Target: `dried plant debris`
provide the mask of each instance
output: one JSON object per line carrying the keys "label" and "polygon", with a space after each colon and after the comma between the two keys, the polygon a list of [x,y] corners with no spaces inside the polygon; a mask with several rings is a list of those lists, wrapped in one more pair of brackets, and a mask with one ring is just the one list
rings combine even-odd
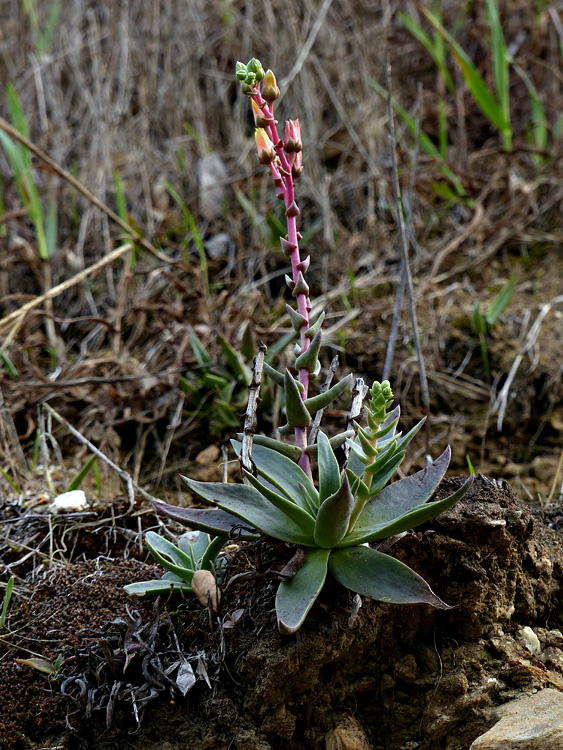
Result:
{"label": "dried plant debris", "polygon": [[67,725],[72,728],[74,714],[80,719],[102,714],[108,729],[118,721],[129,723],[134,716],[135,726],[130,731],[133,735],[140,730],[145,711],[151,701],[167,698],[172,701],[177,694],[184,696],[201,680],[210,688],[205,651],[197,650],[188,655],[182,650],[171,618],[159,602],[154,609],[153,616],[146,623],[137,611],[128,612],[126,618],[115,618],[101,630],[88,636],[87,640],[77,647],[71,660],[73,674],[62,681],[61,692],[75,708],[67,713]]}

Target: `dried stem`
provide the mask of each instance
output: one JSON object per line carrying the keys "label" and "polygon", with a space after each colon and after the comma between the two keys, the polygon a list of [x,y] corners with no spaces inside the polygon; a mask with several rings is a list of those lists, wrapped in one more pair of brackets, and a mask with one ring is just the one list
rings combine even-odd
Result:
{"label": "dried stem", "polygon": [[413,341],[417,355],[422,396],[427,419],[426,424],[426,432],[427,454],[429,450],[429,422],[430,402],[428,384],[423,356],[419,337],[412,277],[409,262],[409,239],[403,213],[397,159],[391,91],[391,65],[389,56],[387,53],[386,68],[386,83],[388,94],[388,113],[390,148],[391,153],[394,195],[402,256],[405,272],[405,283],[408,299],[411,322]]}
{"label": "dried stem", "polygon": [[240,460],[242,469],[248,472],[252,472],[252,460],[251,456],[253,437],[257,428],[257,410],[260,399],[260,389],[266,351],[266,346],[261,342],[254,362],[253,375],[251,383],[249,387],[249,394],[247,407],[245,415],[241,455]]}

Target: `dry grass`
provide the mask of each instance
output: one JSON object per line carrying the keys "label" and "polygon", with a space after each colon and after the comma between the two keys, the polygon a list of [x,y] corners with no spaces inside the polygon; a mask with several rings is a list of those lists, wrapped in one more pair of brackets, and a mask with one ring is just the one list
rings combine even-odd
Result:
{"label": "dry grass", "polygon": [[[303,226],[318,228],[312,242],[314,292],[339,316],[351,305],[360,317],[345,326],[347,362],[371,377],[380,375],[398,271],[399,250],[387,140],[386,105],[367,83],[370,76],[383,83],[385,51],[392,53],[394,94],[406,108],[415,103],[417,82],[423,82],[422,129],[437,138],[437,75],[426,52],[401,26],[395,14],[400,7],[416,15],[415,5],[347,0],[306,4],[295,2],[127,2],[64,0],[52,47],[40,58],[22,4],[0,0],[0,80],[12,82],[26,111],[32,141],[111,209],[116,209],[113,169],[123,180],[130,218],[162,257],[140,250],[133,268],[128,254],[110,263],[103,260],[129,239],[109,217],[53,170],[37,162],[36,179],[44,196],[55,195],[59,212],[58,245],[50,267],[52,286],[65,285],[52,300],[52,311],[33,301],[44,289],[32,231],[9,175],[3,182],[5,216],[0,216],[0,293],[5,335],[15,336],[7,351],[20,373],[19,381],[0,371],[5,421],[0,448],[4,464],[21,482],[30,481],[25,459],[13,441],[17,433],[27,449],[37,424],[36,406],[44,400],[130,471],[135,480],[162,475],[168,434],[179,405],[178,377],[196,364],[187,341],[190,324],[213,351],[217,328],[235,344],[244,319],[254,318],[260,336],[270,345],[282,310],[280,284],[285,261],[277,250],[265,249],[260,233],[236,200],[236,189],[260,207],[275,207],[269,184],[254,160],[249,109],[233,79],[234,62],[257,56],[287,82],[278,118],[301,117],[307,167],[299,186]],[[472,344],[468,318],[475,298],[490,300],[514,266],[519,270],[518,293],[503,319],[508,345],[498,350],[495,368],[502,381],[521,346],[530,317],[561,292],[553,272],[561,273],[561,260],[549,251],[561,244],[562,148],[549,132],[549,153],[539,168],[525,139],[530,113],[525,85],[515,76],[510,85],[515,149],[508,155],[458,79],[458,94],[447,99],[450,161],[473,202],[451,205],[437,194],[438,166],[420,155],[412,213],[414,243],[412,266],[437,435],[444,420],[454,431],[469,398],[481,405],[492,397],[476,353],[463,365]],[[517,0],[504,7],[503,24],[510,51],[540,91],[550,127],[554,126],[563,104],[560,39],[555,16],[546,9],[536,15],[528,2]],[[514,381],[519,395],[550,401],[552,413],[561,394],[561,354],[554,341],[560,309],[554,306],[538,338],[545,360],[531,358]],[[194,217],[204,243],[226,234],[229,251],[208,263],[213,293],[207,294],[193,238],[182,236],[180,212],[162,186],[169,179]],[[458,36],[491,86],[492,74],[483,45],[487,33],[481,4],[474,4]],[[224,161],[225,200],[216,213],[209,209],[200,191],[200,159],[213,151]],[[415,365],[409,354],[411,335],[405,325],[394,371],[398,390],[413,414],[420,402]],[[186,449],[186,436],[201,424],[188,416],[174,433],[171,463],[189,459],[203,445],[199,437]],[[411,138],[398,126],[398,159],[404,185],[408,187]],[[5,324],[31,301],[31,307],[16,331]],[[444,23],[451,29],[462,7],[456,3],[448,9]],[[462,437],[458,460],[476,447]],[[546,425],[551,446],[557,439],[547,409]],[[528,405],[529,431],[538,430],[538,421]],[[82,279],[85,269],[100,263],[98,271]],[[556,395],[545,392],[545,382],[556,383]],[[0,116],[8,118],[4,100],[0,97]],[[7,175],[7,165],[0,153],[0,170]],[[50,3],[38,3],[43,18]]]}

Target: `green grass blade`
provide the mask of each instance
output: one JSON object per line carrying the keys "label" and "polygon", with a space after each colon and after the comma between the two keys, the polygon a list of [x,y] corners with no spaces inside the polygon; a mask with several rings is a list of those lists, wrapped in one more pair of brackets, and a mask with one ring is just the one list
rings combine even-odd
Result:
{"label": "green grass blade", "polygon": [[[530,78],[522,68],[518,64],[514,64],[513,67],[524,83],[527,89],[530,101],[533,140],[535,145],[539,148],[545,150],[547,147],[548,134],[546,113],[537,90]],[[541,163],[541,156],[538,162]]]}
{"label": "green grass blade", "polygon": [[[431,139],[424,133],[420,131],[420,145],[424,152],[430,157],[435,159],[438,164],[440,172],[450,181],[459,197],[465,196],[466,192],[458,177],[455,174],[444,162],[440,152]],[[405,124],[412,136],[416,137],[416,120],[401,107],[396,100],[392,98],[392,105],[394,110]],[[379,95],[386,99],[388,95],[386,90],[376,81],[370,78],[368,81],[369,85],[373,87]]]}
{"label": "green grass blade", "polygon": [[[492,49],[493,71],[493,75],[496,93],[506,122],[510,124],[509,74],[509,62],[507,50],[500,20],[497,0],[486,0],[486,7],[488,20],[492,34],[491,45]],[[510,141],[506,147],[506,150],[510,150],[511,144]]]}
{"label": "green grass blade", "polygon": [[97,461],[97,456],[93,454],[77,474],[74,479],[70,482],[68,486],[67,491],[73,491],[79,489],[84,479],[89,472],[96,463]]}
{"label": "green grass blade", "polygon": [[[26,118],[18,96],[14,88],[10,82],[6,86],[7,98],[11,121],[15,129],[26,138],[29,138],[29,132]],[[29,160],[29,165],[31,165],[31,156],[25,146],[21,145],[20,147],[25,150]]]}
{"label": "green grass blade", "polygon": [[0,468],[0,472],[18,495],[21,494],[21,490],[19,487],[4,469]]}
{"label": "green grass blade", "polygon": [[9,375],[15,379],[19,379],[19,373],[16,367],[10,357],[4,352],[0,352],[0,360],[4,368],[9,374]]}
{"label": "green grass blade", "polygon": [[4,627],[6,619],[7,612],[9,604],[12,594],[15,580],[14,576],[11,576],[7,583],[3,601],[2,608],[0,615],[0,627]]}
{"label": "green grass blade", "polygon": [[202,239],[193,216],[179,194],[169,181],[165,183],[167,190],[180,209],[190,231],[198,254],[204,289],[207,294],[209,294],[209,278],[207,258]]}
{"label": "green grass blade", "polygon": [[510,280],[505,285],[499,294],[494,299],[486,316],[486,322],[489,328],[495,325],[509,303],[513,295],[516,284],[516,275],[512,273]]}
{"label": "green grass blade", "polygon": [[440,34],[448,45],[452,54],[460,69],[470,92],[481,110],[502,135],[506,151],[510,150],[512,133],[510,122],[503,109],[489,89],[470,58],[459,44],[442,25],[436,16],[423,6],[419,6],[421,11],[435,30]]}
{"label": "green grass blade", "polygon": [[410,16],[403,12],[399,12],[398,17],[413,37],[423,45],[434,61],[445,82],[447,89],[451,94],[455,93],[455,87],[445,62],[444,45],[442,39],[438,34],[434,40],[423,30],[421,26],[414,21]]}

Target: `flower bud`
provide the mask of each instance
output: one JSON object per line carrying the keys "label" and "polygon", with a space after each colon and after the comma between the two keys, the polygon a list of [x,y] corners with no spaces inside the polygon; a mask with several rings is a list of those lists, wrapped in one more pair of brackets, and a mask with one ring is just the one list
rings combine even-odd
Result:
{"label": "flower bud", "polygon": [[303,170],[302,161],[302,152],[300,151],[295,154],[294,159],[292,165],[292,175],[296,180],[300,177]]}
{"label": "flower bud", "polygon": [[253,57],[248,63],[246,67],[248,71],[254,74],[256,78],[256,81],[261,82],[264,78],[265,74],[262,66],[259,60]]}
{"label": "flower bud", "polygon": [[278,87],[274,73],[270,70],[268,70],[265,75],[262,94],[265,100],[269,102],[273,102],[280,96],[280,92]]}
{"label": "flower bud", "polygon": [[297,153],[302,151],[302,144],[300,130],[299,121],[298,119],[293,121],[291,120],[286,121],[285,130],[285,135],[284,150],[288,153]]}
{"label": "flower bud", "polygon": [[258,127],[255,131],[255,139],[259,161],[263,164],[270,164],[275,158],[275,151],[274,146],[265,129]]}
{"label": "flower bud", "polygon": [[244,81],[246,77],[247,73],[247,66],[239,60],[236,64],[235,74],[236,78],[240,81]]}
{"label": "flower bud", "polygon": [[263,111],[252,97],[251,102],[252,110],[254,117],[255,125],[259,128],[265,128],[272,122],[272,118],[265,116]]}

